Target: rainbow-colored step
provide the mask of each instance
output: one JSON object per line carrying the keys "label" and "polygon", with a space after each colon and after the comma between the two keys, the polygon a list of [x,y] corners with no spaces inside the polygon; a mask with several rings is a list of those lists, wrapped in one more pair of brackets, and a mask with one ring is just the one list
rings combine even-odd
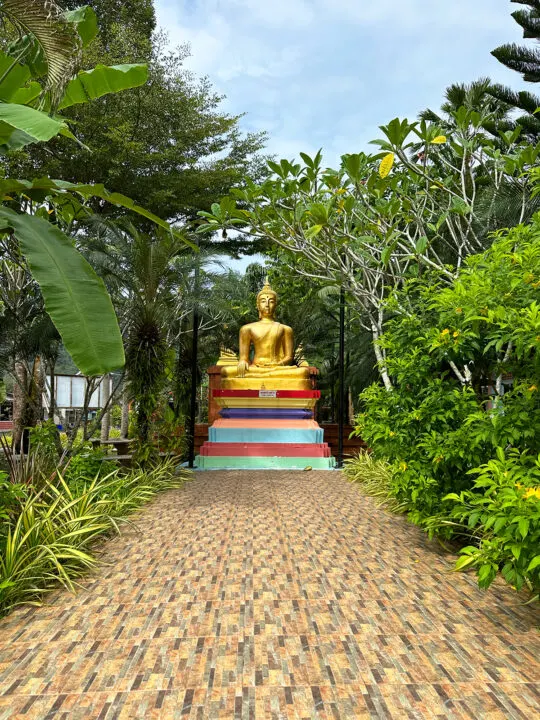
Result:
{"label": "rainbow-colored step", "polygon": [[324,443],[323,430],[313,418],[313,410],[321,392],[314,390],[213,390],[215,401],[221,406],[220,417],[209,429],[209,439],[201,448],[196,464],[199,469],[302,469],[309,467],[316,469],[331,469],[336,465],[328,444]]}

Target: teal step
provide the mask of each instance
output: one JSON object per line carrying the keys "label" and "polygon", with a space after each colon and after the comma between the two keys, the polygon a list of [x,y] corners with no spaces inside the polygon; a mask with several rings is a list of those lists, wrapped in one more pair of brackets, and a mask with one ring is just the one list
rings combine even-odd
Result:
{"label": "teal step", "polygon": [[249,428],[251,427],[238,428],[209,427],[209,439],[211,442],[238,443],[302,443],[300,444],[313,443],[318,444],[324,442],[324,432],[323,428],[305,430],[303,429]]}
{"label": "teal step", "polygon": [[249,457],[233,456],[199,456],[195,457],[195,466],[200,470],[209,469],[297,469],[302,470],[306,468],[329,470],[335,468],[335,459],[332,457],[328,458],[316,457],[267,457],[253,456]]}

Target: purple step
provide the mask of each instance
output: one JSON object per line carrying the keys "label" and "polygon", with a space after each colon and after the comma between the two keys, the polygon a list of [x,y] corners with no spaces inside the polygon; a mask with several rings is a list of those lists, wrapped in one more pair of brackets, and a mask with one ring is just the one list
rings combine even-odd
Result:
{"label": "purple step", "polygon": [[224,408],[219,411],[221,417],[227,419],[233,419],[235,418],[242,419],[312,419],[313,415],[312,411],[303,409],[285,408]]}

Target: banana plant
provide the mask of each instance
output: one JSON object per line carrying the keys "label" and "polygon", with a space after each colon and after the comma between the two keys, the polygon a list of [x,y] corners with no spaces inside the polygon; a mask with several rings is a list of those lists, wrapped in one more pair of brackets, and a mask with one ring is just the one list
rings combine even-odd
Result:
{"label": "banana plant", "polygon": [[[108,192],[102,185],[84,185],[45,178],[34,180],[4,178],[0,190],[4,205],[0,210],[0,234],[7,234],[18,243],[42,292],[46,309],[61,335],[66,348],[81,371],[88,376],[100,375],[123,366],[125,359],[118,322],[104,284],[59,226],[57,220],[65,214],[67,206],[81,208],[91,197],[101,198],[144,216],[172,233],[177,234],[169,225],[121,194]],[[60,111],[75,104],[87,102],[111,93],[139,86],[147,81],[147,67],[142,64],[110,66],[99,65],[91,70],[78,71],[83,49],[97,34],[96,14],[87,6],[66,13],[51,0],[0,0],[0,19],[8,19],[18,32],[18,37],[0,56],[0,154],[5,154],[37,142],[46,142],[59,135],[78,141]]]}

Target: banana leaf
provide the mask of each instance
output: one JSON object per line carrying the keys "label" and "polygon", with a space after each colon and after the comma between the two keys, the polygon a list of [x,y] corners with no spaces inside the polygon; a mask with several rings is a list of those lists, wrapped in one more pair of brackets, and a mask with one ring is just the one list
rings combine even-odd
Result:
{"label": "banana leaf", "polygon": [[146,64],[125,64],[113,66],[98,65],[91,70],[79,72],[76,77],[68,83],[64,94],[58,106],[60,110],[76,104],[85,103],[111,93],[115,93],[143,85],[148,80],[148,70]]}
{"label": "banana leaf", "polygon": [[0,180],[0,196],[8,196],[14,193],[23,193],[41,202],[47,196],[51,197],[63,193],[75,193],[81,196],[86,200],[96,197],[107,201],[117,206],[122,207],[150,220],[155,224],[170,232],[180,239],[187,245],[198,252],[196,245],[189,241],[185,235],[179,230],[174,228],[168,223],[151,212],[140,206],[130,198],[120,193],[108,191],[103,184],[77,184],[66,181],[47,178],[42,178],[34,180],[23,180],[7,178]]}
{"label": "banana leaf", "polygon": [[124,363],[123,343],[113,306],[104,284],[89,264],[72,244],[71,240],[54,225],[41,218],[25,214],[19,214],[6,207],[0,207],[0,226],[4,229],[12,229],[28,262],[32,274],[40,286],[45,304],[45,308],[59,332],[66,348],[82,373],[88,376],[100,375],[122,367]]}
{"label": "banana leaf", "polygon": [[47,141],[58,134],[65,126],[63,121],[50,117],[46,114],[27,106],[13,103],[0,103],[0,150],[10,150],[17,149],[21,146],[13,146],[13,136],[16,130],[29,138],[29,142]]}

